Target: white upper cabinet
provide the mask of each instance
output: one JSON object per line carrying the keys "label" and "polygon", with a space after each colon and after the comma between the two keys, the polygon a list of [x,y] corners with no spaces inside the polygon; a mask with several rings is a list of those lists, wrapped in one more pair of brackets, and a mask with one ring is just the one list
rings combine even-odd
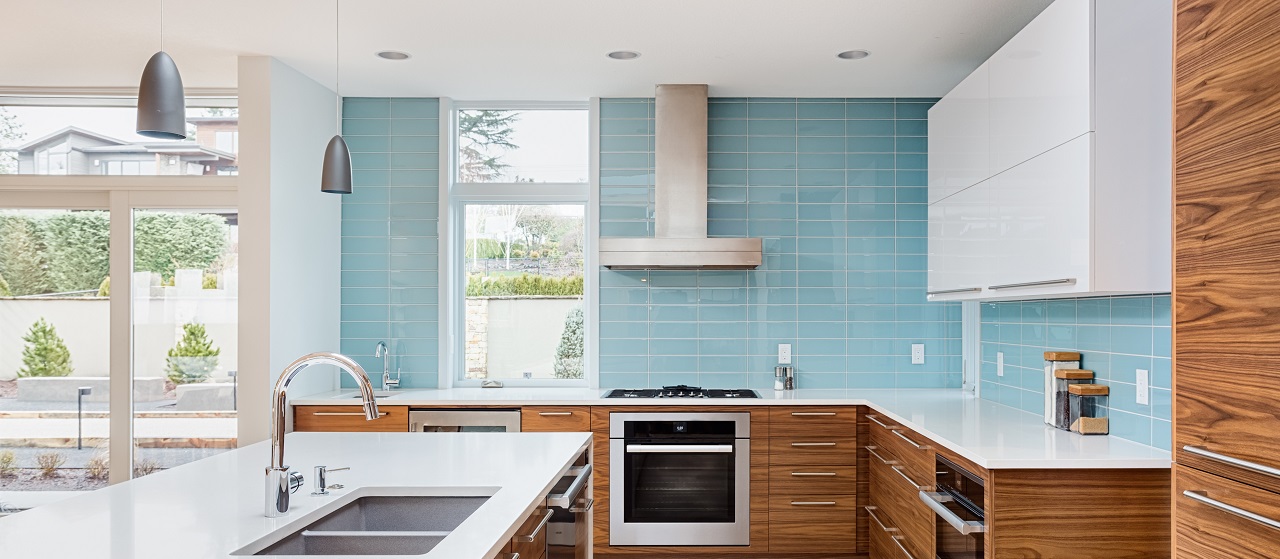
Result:
{"label": "white upper cabinet", "polygon": [[1092,77],[1091,2],[1084,0],[1060,0],[1053,3],[989,59],[990,131],[990,175],[997,174],[1092,130],[1091,113]]}
{"label": "white upper cabinet", "polygon": [[929,170],[929,203],[933,203],[985,179],[991,175],[989,162],[990,126],[988,83],[988,63],[984,63],[929,110],[928,166]]}
{"label": "white upper cabinet", "polygon": [[[930,111],[929,300],[989,300],[1168,292],[1171,287],[1172,4],[1166,0],[1057,0]],[[985,81],[986,103],[980,95]]]}

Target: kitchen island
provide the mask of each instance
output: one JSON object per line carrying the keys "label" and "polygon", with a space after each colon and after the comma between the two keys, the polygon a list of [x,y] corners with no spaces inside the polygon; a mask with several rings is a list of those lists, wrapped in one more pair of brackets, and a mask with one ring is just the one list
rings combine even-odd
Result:
{"label": "kitchen island", "polygon": [[[583,433],[460,433],[438,434],[388,433],[294,433],[287,436],[287,463],[309,479],[293,496],[290,514],[276,519],[263,516],[264,469],[268,463],[269,445],[264,442],[0,519],[0,558],[167,559],[229,558],[255,552],[362,495],[407,494],[424,491],[444,495],[490,495],[478,509],[424,557],[430,559],[488,559],[498,555],[528,515],[543,505],[543,499],[579,455],[591,447],[591,437]],[[350,470],[330,473],[329,482],[345,486],[325,496],[310,496],[312,467],[319,465]]]}

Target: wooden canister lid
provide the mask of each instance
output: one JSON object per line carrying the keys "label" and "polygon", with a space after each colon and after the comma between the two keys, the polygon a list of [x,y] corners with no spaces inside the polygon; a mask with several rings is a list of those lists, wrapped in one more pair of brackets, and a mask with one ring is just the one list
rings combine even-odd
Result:
{"label": "wooden canister lid", "polygon": [[1084,396],[1103,396],[1109,394],[1109,387],[1105,385],[1091,384],[1076,384],[1068,387],[1069,393]]}
{"label": "wooden canister lid", "polygon": [[1094,372],[1090,370],[1068,369],[1059,369],[1054,372],[1055,377],[1060,379],[1077,380],[1089,380],[1094,378]]}
{"label": "wooden canister lid", "polygon": [[1077,352],[1064,352],[1050,351],[1043,354],[1046,361],[1079,361],[1081,358],[1081,354]]}

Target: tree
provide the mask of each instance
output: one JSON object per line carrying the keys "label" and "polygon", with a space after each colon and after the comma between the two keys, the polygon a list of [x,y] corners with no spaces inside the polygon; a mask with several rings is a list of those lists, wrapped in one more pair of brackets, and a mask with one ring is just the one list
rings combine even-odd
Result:
{"label": "tree", "polygon": [[557,349],[554,365],[554,378],[569,379],[579,379],[583,378],[584,319],[583,308],[579,305],[570,310],[566,317],[561,339]]}
{"label": "tree", "polygon": [[493,182],[502,176],[509,165],[501,162],[502,152],[519,147],[511,141],[512,127],[519,118],[519,113],[515,111],[487,110],[459,110],[459,147],[458,178],[460,182]]}
{"label": "tree", "polygon": [[23,366],[17,373],[18,378],[33,377],[65,377],[73,372],[69,350],[52,325],[40,318],[31,327],[23,339],[26,343],[22,353]]}
{"label": "tree", "polygon": [[210,376],[217,366],[220,349],[213,346],[207,335],[204,325],[195,322],[183,325],[183,336],[179,343],[167,352],[166,369],[168,378],[176,384],[184,384],[202,382]]}
{"label": "tree", "polygon": [[225,219],[218,215],[156,212],[140,212],[135,219],[135,271],[147,271],[159,273],[165,281],[171,280],[177,268],[206,269],[220,257],[227,247],[226,226]]}
{"label": "tree", "polygon": [[109,272],[109,242],[110,230],[108,213],[104,211],[76,211],[58,213],[46,218],[42,222],[41,231],[48,261],[48,274],[52,290],[56,292],[69,292],[95,289]]}
{"label": "tree", "polygon": [[[26,134],[17,116],[8,112],[8,108],[0,107],[0,147],[13,147],[26,138]],[[0,174],[15,174],[18,170],[16,152],[7,152],[0,152]]]}
{"label": "tree", "polygon": [[47,270],[47,263],[35,220],[23,215],[0,215],[0,274],[4,275],[9,284],[12,295],[17,296],[40,294],[52,292]]}

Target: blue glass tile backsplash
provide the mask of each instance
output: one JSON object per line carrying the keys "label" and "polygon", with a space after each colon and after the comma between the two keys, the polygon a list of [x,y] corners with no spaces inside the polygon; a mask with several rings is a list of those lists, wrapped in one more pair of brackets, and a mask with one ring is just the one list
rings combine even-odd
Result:
{"label": "blue glass tile backsplash", "polygon": [[[438,321],[438,248],[437,241],[439,154],[439,103],[437,99],[343,98],[343,135],[351,152],[353,171],[353,193],[342,197],[341,352],[356,359],[377,384],[381,382],[382,360],[372,357],[377,341],[386,341],[391,349],[390,369],[402,371],[401,386],[407,388],[437,387]],[[342,376],[343,387],[354,387],[349,378]]]}
{"label": "blue glass tile backsplash", "polygon": [[[1043,413],[1043,351],[1077,351],[1082,353],[1081,368],[1095,371],[1097,382],[1111,386],[1109,401],[1112,435],[1169,450],[1171,445],[1171,303],[1169,295],[1156,295],[991,303],[981,305],[981,396],[985,398],[1036,413]],[[1136,373],[1139,369],[1149,371],[1150,392],[1148,405],[1136,405]],[[1004,354],[1004,376],[997,375],[997,353]]]}
{"label": "blue glass tile backsplash", "polygon": [[[603,387],[654,387],[681,383],[715,387],[771,387],[778,343],[791,343],[801,388],[892,388],[959,387],[961,383],[960,304],[927,302],[925,298],[927,263],[927,110],[936,99],[846,99],[712,98],[709,107],[709,235],[750,236],[764,239],[764,264],[755,271],[600,271],[600,382]],[[600,130],[601,235],[605,237],[653,237],[653,99],[602,99]],[[926,343],[925,365],[910,364],[910,344]]]}

